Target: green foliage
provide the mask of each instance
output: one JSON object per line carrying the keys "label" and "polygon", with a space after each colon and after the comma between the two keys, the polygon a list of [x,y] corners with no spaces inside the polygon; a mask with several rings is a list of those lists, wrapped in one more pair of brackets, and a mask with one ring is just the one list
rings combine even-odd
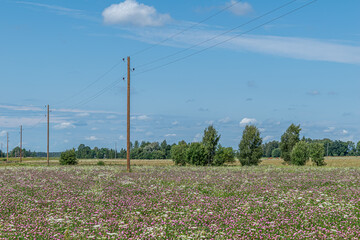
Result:
{"label": "green foliage", "polygon": [[187,154],[187,150],[188,146],[186,142],[184,141],[180,141],[178,145],[173,145],[171,149],[171,157],[174,162],[176,165],[180,165],[185,166],[186,164]]}
{"label": "green foliage", "polygon": [[324,160],[324,154],[325,152],[324,145],[320,143],[311,143],[310,146],[310,156],[312,161],[314,165],[318,166],[322,166],[326,165],[326,164]]}
{"label": "green foliage", "polygon": [[204,135],[202,141],[202,143],[205,149],[207,157],[207,165],[211,165],[213,163],[216,152],[216,151],[220,138],[221,137],[213,126],[214,125],[210,125],[209,127],[204,130]]}
{"label": "green foliage", "polygon": [[194,142],[196,143],[191,143],[188,149],[187,148],[186,158],[188,164],[199,166],[204,166],[209,165],[208,158],[208,153],[205,147],[202,143],[200,143]]}
{"label": "green foliage", "polygon": [[291,163],[294,165],[302,166],[306,164],[306,163],[309,159],[309,145],[308,143],[304,141],[301,141],[297,143],[296,144],[293,148],[291,154]]}
{"label": "green foliage", "polygon": [[360,140],[357,144],[356,151],[356,155],[359,156],[360,156]]}
{"label": "green foliage", "polygon": [[105,162],[103,161],[98,161],[97,164],[99,166],[105,166]]}
{"label": "green foliage", "polygon": [[60,158],[59,163],[60,161],[60,165],[76,165],[78,164],[78,160],[77,160],[75,151],[73,148],[72,150],[68,150],[64,152],[62,152]]}
{"label": "green foliage", "polygon": [[226,148],[219,145],[219,146],[216,152],[214,160],[212,164],[213,165],[217,166],[221,166],[225,163],[227,162],[231,163],[235,162],[235,155],[234,150],[230,147]]}
{"label": "green foliage", "polygon": [[273,157],[272,154],[273,150],[277,148],[279,148],[279,144],[281,144],[277,141],[273,141],[263,144],[263,148],[264,154],[263,156],[268,158]]}
{"label": "green foliage", "polygon": [[271,157],[275,158],[279,158],[281,156],[281,152],[280,148],[275,148],[277,149],[273,149],[271,156]]}
{"label": "green foliage", "polygon": [[281,151],[281,156],[285,162],[290,163],[291,161],[291,153],[294,147],[300,140],[300,132],[301,130],[300,125],[297,126],[293,124],[291,124],[284,134],[281,137],[280,147]]}
{"label": "green foliage", "polygon": [[239,160],[240,162],[243,166],[248,165],[257,165],[261,162],[261,158],[263,154],[263,150],[261,145],[262,143],[262,139],[260,136],[260,131],[255,126],[251,126],[247,125],[244,130],[243,133],[242,140],[240,141],[239,148]]}

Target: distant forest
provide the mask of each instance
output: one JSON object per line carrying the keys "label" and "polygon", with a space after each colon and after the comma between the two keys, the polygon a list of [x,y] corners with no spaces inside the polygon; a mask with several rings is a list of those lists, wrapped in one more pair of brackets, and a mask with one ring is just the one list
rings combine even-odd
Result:
{"label": "distant forest", "polygon": [[[171,148],[177,144],[169,145],[165,140],[160,143],[156,142],[136,141],[131,144],[131,150],[130,154],[132,159],[171,159]],[[309,143],[313,143],[316,142],[324,145],[325,152],[324,156],[360,156],[360,141],[356,144],[350,140],[346,142],[338,140],[334,141],[329,139],[315,140],[308,138],[303,138],[303,140]],[[93,147],[93,149],[81,143],[76,150],[76,155],[78,159],[114,159],[116,158],[125,159],[127,154],[126,149],[121,148],[117,153],[114,149]],[[271,158],[270,157],[276,158],[281,156],[280,143],[279,141],[272,141],[262,145],[263,151],[263,157]],[[23,149],[22,154],[23,157],[45,157],[47,156],[46,152],[34,152],[29,150]],[[20,157],[20,148],[16,147],[9,152],[9,157]],[[61,152],[51,152],[49,157],[60,157]],[[6,157],[6,152],[0,152],[0,157]],[[238,151],[234,150],[234,154]]]}

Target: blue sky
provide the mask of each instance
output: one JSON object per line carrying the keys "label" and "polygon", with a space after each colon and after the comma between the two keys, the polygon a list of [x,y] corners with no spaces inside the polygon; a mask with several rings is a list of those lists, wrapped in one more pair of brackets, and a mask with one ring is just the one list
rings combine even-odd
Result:
{"label": "blue sky", "polygon": [[[23,125],[23,147],[38,151],[46,151],[46,133],[45,104],[51,104],[51,151],[60,151],[77,146],[81,143],[91,146],[108,147],[113,148],[116,142],[119,147],[125,147],[126,127],[126,82],[121,79],[126,76],[126,64],[121,58],[132,56],[131,63],[135,70],[132,74],[132,140],[161,141],[165,139],[170,143],[181,141],[199,141],[205,127],[212,123],[221,135],[221,144],[237,148],[245,124],[255,124],[260,130],[265,141],[278,140],[291,123],[302,124],[302,135],[313,138],[325,138],[360,141],[360,129],[359,92],[360,86],[360,33],[358,12],[360,1],[331,1],[319,0],[299,10],[274,21],[273,20],[311,2],[307,0],[289,1],[277,1],[251,0],[238,2],[231,0],[166,1],[132,0],[121,1],[99,0],[56,1],[52,0],[16,1],[0,0],[0,75],[1,83],[0,106],[0,142],[6,144],[5,134],[9,132],[11,149],[19,144],[19,126]],[[235,28],[287,3],[289,4],[275,12],[241,27]],[[135,54],[154,45],[151,49]]]}

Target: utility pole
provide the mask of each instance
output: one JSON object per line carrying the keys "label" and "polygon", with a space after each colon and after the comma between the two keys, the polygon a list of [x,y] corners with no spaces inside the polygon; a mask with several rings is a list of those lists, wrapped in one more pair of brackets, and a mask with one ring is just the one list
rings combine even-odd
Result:
{"label": "utility pole", "polygon": [[7,131],[7,164],[9,160],[9,152],[8,154],[9,148],[9,136]]}
{"label": "utility pole", "polygon": [[129,172],[131,171],[130,166],[130,70],[131,72],[130,65],[130,57],[127,57],[127,81],[128,79],[127,86],[127,171]]}
{"label": "utility pole", "polygon": [[20,127],[20,162],[22,162],[22,124]]}
{"label": "utility pole", "polygon": [[47,163],[49,167],[49,105],[47,105]]}

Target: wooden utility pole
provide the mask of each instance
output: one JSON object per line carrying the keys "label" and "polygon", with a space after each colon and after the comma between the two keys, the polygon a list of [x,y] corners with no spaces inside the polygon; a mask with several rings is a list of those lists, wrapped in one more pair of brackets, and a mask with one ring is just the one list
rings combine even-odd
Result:
{"label": "wooden utility pole", "polygon": [[131,171],[130,166],[130,70],[131,72],[130,65],[130,57],[127,57],[127,81],[128,79],[127,86],[127,171],[129,172]]}
{"label": "wooden utility pole", "polygon": [[9,155],[8,150],[9,152],[9,137],[7,132],[7,163],[9,160]]}
{"label": "wooden utility pole", "polygon": [[49,105],[47,105],[47,163],[49,167]]}
{"label": "wooden utility pole", "polygon": [[20,162],[22,162],[22,124],[20,127]]}

